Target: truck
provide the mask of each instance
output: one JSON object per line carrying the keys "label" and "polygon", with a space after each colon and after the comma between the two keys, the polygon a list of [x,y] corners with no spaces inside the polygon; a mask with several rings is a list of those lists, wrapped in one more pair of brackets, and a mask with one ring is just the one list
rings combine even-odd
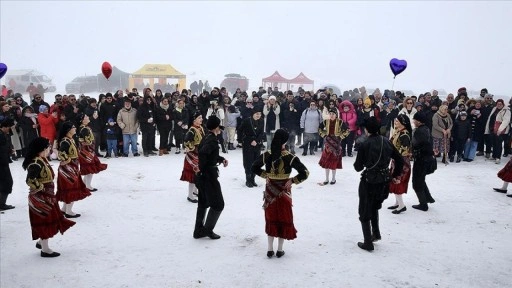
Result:
{"label": "truck", "polygon": [[15,92],[23,93],[26,92],[27,87],[32,83],[37,87],[40,83],[45,90],[49,92],[55,92],[57,87],[53,84],[52,79],[45,74],[37,70],[33,69],[23,69],[21,70],[8,70],[5,76],[5,82],[7,87]]}
{"label": "truck", "polygon": [[227,91],[231,94],[235,93],[237,88],[240,88],[242,92],[243,91],[247,91],[247,90],[249,86],[249,81],[246,77],[235,73],[225,74],[225,79],[221,82],[220,87],[225,87]]}

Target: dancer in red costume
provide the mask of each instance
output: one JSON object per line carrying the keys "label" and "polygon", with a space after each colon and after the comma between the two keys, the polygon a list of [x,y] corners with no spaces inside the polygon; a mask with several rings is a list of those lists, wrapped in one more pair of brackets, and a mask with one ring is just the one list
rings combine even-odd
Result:
{"label": "dancer in red costume", "polygon": [[76,133],[76,128],[74,124],[68,121],[68,122],[63,123],[61,130],[59,131],[58,144],[58,159],[61,161],[58,169],[57,186],[57,191],[56,196],[58,200],[64,202],[62,210],[67,218],[76,218],[81,216],[81,214],[75,214],[72,210],[75,201],[81,200],[91,195],[90,191],[86,187],[80,176],[79,167],[78,153],[74,138],[73,138]]}
{"label": "dancer in red costume", "polygon": [[96,174],[107,169],[107,164],[101,163],[95,152],[95,139],[93,133],[91,129],[88,125],[90,121],[89,117],[84,113],[80,113],[77,117],[79,128],[78,137],[80,145],[79,152],[80,174],[84,176],[83,181],[88,189],[92,192],[98,191],[97,189],[92,187],[91,185],[93,174]]}
{"label": "dancer in red costume", "polygon": [[[319,127],[319,133],[320,137],[324,138],[324,146],[319,163],[320,166],[325,169],[326,178],[324,182],[319,184],[322,185],[330,184],[332,185],[336,183],[336,169],[342,169],[342,147],[341,143],[342,139],[348,136],[350,132],[347,125],[342,120],[338,118],[338,111],[335,109],[329,109],[329,119],[323,121]],[[329,171],[332,171],[332,178],[329,183]]]}
{"label": "dancer in red costume", "polygon": [[183,181],[189,182],[189,190],[187,200],[193,203],[198,203],[197,194],[197,188],[195,185],[195,175],[199,170],[198,147],[201,141],[205,134],[202,124],[203,120],[201,113],[198,110],[193,116],[192,126],[187,132],[184,138],[185,154],[184,164],[182,174],[180,180]]}
{"label": "dancer in red costume", "polygon": [[39,239],[35,247],[41,249],[41,257],[57,257],[61,254],[53,251],[49,248],[48,239],[51,238],[59,232],[62,234],[76,223],[63,217],[59,207],[58,202],[54,193],[54,172],[47,160],[50,151],[52,146],[47,138],[39,137],[33,140],[29,145],[22,167],[27,171],[26,183],[29,187],[28,204],[29,202],[29,215],[32,232],[32,239],[35,240]]}

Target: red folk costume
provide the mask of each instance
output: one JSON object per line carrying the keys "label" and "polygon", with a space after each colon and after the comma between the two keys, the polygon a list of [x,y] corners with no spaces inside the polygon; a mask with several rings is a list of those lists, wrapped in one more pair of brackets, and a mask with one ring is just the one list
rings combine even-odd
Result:
{"label": "red folk costume", "polygon": [[[401,175],[399,176],[400,183],[396,184],[390,181],[389,188],[390,193],[397,194],[406,194],[408,189],[409,180],[411,175],[411,169],[410,156],[412,152],[411,149],[411,139],[409,133],[406,129],[399,131],[395,131],[390,140],[402,156],[404,163]],[[394,168],[394,162],[392,159],[391,164],[391,174],[393,174]]]}
{"label": "red folk costume", "polygon": [[195,183],[195,173],[199,171],[198,146],[205,134],[202,126],[197,126],[193,125],[187,132],[184,138],[184,144],[186,151],[183,169],[182,174],[180,180],[185,181],[191,183]]}
{"label": "red folk costume", "polygon": [[66,219],[60,210],[57,200],[54,193],[54,173],[50,165],[44,157],[36,157],[27,167],[27,174],[26,183],[29,187],[28,203],[29,209],[29,216],[31,227],[33,240],[40,239],[47,239],[52,237],[59,232],[62,234],[76,223]]}
{"label": "red folk costume", "polygon": [[107,169],[107,164],[101,163],[95,152],[95,141],[93,133],[91,129],[86,125],[81,125],[80,128],[79,137],[80,147],[78,156],[80,165],[80,175],[96,174],[102,171]]}
{"label": "red folk costume", "polygon": [[75,201],[81,200],[91,195],[90,191],[86,187],[80,175],[79,168],[79,163],[77,150],[74,139],[63,137],[59,145],[58,158],[61,162],[58,169],[57,188],[56,198],[60,201],[62,201],[68,204]]}
{"label": "red folk costume", "polygon": [[[265,231],[268,236],[278,237],[283,239],[292,240],[297,237],[293,220],[292,201],[291,188],[287,189],[285,185],[289,179],[296,185],[306,180],[309,176],[309,172],[305,166],[301,162],[299,158],[285,150],[282,150],[280,160],[273,163],[269,171],[261,169],[272,154],[268,151],[261,155],[253,164],[253,172],[259,176],[267,179],[264,194],[264,202],[263,207],[265,211]],[[290,178],[290,174],[293,167],[299,173],[294,177]]]}
{"label": "red folk costume", "polygon": [[342,149],[341,142],[344,138],[348,136],[350,132],[347,126],[342,120],[337,118],[333,120],[328,119],[323,121],[323,122],[319,127],[319,135],[324,138],[324,148],[320,159],[319,164],[322,168],[327,169],[333,170],[338,169],[342,169]]}
{"label": "red folk costume", "polygon": [[512,157],[507,163],[497,174],[498,177],[502,180],[506,182],[512,182]]}

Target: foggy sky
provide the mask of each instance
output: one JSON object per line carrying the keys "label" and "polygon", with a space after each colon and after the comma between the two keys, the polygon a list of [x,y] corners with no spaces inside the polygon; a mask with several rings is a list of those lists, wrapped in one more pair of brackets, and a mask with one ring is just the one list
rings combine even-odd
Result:
{"label": "foggy sky", "polygon": [[453,93],[461,86],[476,90],[486,87],[490,93],[510,95],[512,90],[509,86],[512,48],[511,29],[512,2],[497,1],[433,2],[408,1],[328,2],[310,1],[269,2],[249,1],[207,2],[143,1],[89,1],[10,1],[0,0],[0,62],[6,63],[10,70],[33,68],[44,72],[53,78],[59,92],[76,76],[98,74],[103,60],[127,72],[134,72],[147,63],[169,63],[181,72],[188,75],[188,82],[199,79],[208,79],[213,86],[218,86],[226,73],[239,73],[250,78],[250,89],[261,85],[261,79],[270,75],[277,69],[285,78],[292,78],[302,72],[315,81],[315,88],[327,83],[334,83],[344,90],[365,85],[369,88],[391,88],[393,76],[389,68],[389,59],[395,58],[408,60],[408,68],[395,79],[394,90],[409,89],[418,94],[434,88],[442,88]]}

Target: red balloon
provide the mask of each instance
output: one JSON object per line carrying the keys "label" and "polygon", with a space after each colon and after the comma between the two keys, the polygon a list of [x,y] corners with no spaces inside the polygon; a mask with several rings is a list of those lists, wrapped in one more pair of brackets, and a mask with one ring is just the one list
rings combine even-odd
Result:
{"label": "red balloon", "polygon": [[101,69],[103,74],[107,80],[109,79],[112,73],[112,67],[110,63],[108,62],[104,62],[102,65]]}

